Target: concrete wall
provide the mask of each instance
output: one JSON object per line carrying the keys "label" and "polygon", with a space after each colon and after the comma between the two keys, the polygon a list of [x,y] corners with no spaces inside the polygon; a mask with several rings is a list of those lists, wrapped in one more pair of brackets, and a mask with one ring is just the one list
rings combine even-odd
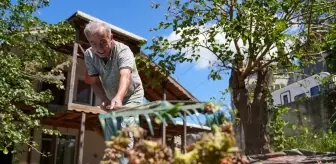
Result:
{"label": "concrete wall", "polygon": [[[84,145],[84,149],[83,164],[95,164],[99,163],[102,157],[104,152],[105,146],[104,140],[102,136],[98,135],[98,133],[91,131],[87,131],[85,132]],[[22,147],[25,151],[21,154],[18,154],[17,156],[19,160],[19,164],[27,164],[28,156],[28,151],[27,146]],[[73,135],[76,136],[76,141],[78,138],[78,131],[80,130],[75,129],[60,128],[56,129],[58,130],[63,134]],[[36,151],[33,150],[32,153],[31,160],[31,164],[40,164],[40,158],[41,154]],[[41,131],[36,130],[34,133],[34,140],[38,143],[39,147],[39,151],[41,151],[42,144],[41,143],[42,139],[42,135]],[[76,159],[76,153],[78,152],[75,152],[75,158],[73,159]],[[75,146],[77,149],[77,142]],[[76,161],[72,162],[76,164]]]}
{"label": "concrete wall", "polygon": [[[323,96],[315,96],[303,101],[298,101],[285,105],[290,108],[290,112],[283,116],[284,120],[289,122],[290,123],[295,123],[298,125],[303,125],[308,126],[316,130],[326,130],[328,127],[328,122],[331,115],[328,110],[324,105]],[[240,123],[239,125],[234,126],[235,134],[236,136],[237,146],[239,146],[241,150],[245,151],[245,141],[243,128]],[[294,132],[299,132],[294,130],[290,128],[286,128],[285,131],[286,135],[292,135],[296,133]],[[296,113],[295,110],[299,110]]]}
{"label": "concrete wall", "polygon": [[[298,101],[285,105],[291,109],[291,111],[282,118],[285,118],[283,119],[291,123],[296,123],[299,125],[307,125],[312,128],[318,130],[322,129],[326,130],[328,127],[329,113],[328,109],[324,106],[323,96],[315,96],[303,101]],[[291,129],[286,129],[286,131],[289,135],[294,133]],[[297,112],[293,111],[295,110],[299,110]]]}

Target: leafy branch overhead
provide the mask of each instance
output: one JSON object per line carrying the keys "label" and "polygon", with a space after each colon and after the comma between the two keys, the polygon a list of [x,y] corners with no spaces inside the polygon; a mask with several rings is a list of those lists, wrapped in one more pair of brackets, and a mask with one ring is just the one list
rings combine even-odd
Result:
{"label": "leafy branch overhead", "polygon": [[[247,1],[225,0],[221,1],[215,0],[190,0],[183,2],[176,0],[170,0],[167,9],[166,20],[160,22],[158,27],[151,29],[155,31],[167,29],[173,30],[176,37],[173,39],[161,36],[153,39],[153,45],[147,48],[152,50],[151,58],[160,60],[157,62],[162,66],[169,69],[174,74],[176,62],[193,62],[205,57],[201,53],[207,52],[215,56],[216,60],[211,62],[213,79],[218,79],[222,71],[234,69],[242,74],[242,77],[246,77],[268,66],[275,64],[284,67],[292,66],[295,58],[302,61],[312,58],[310,56],[321,50],[320,43],[327,39],[323,37],[329,31],[335,29],[335,26],[330,25],[330,21],[335,19],[334,11],[335,7],[335,1],[310,1],[290,0],[278,1],[274,0],[264,1],[245,0]],[[161,5],[153,5],[155,9]]]}
{"label": "leafy branch overhead", "polygon": [[[51,115],[45,105],[53,99],[50,91],[39,92],[36,88],[36,82],[41,82],[54,83],[60,87],[64,78],[62,69],[66,67],[69,62],[67,56],[56,51],[56,48],[70,42],[73,38],[74,31],[71,26],[63,22],[56,24],[49,24],[34,16],[38,9],[48,6],[49,1],[45,0],[40,1],[30,0],[18,0],[14,2],[9,0],[5,0],[0,3],[0,65],[0,118],[1,124],[0,128],[1,134],[0,150],[6,154],[15,144],[27,144],[35,148],[37,143],[31,142],[29,133],[31,129],[41,128],[40,118]],[[45,129],[41,129],[45,132],[54,132]]]}
{"label": "leafy branch overhead", "polygon": [[119,110],[110,112],[105,114],[100,114],[99,119],[102,126],[102,129],[104,133],[105,139],[109,139],[112,136],[118,134],[117,125],[117,119],[122,118],[124,119],[132,116],[136,118],[138,123],[140,117],[144,118],[148,126],[149,131],[151,135],[154,135],[153,123],[160,124],[167,126],[169,121],[176,125],[176,118],[178,117],[185,121],[186,121],[185,116],[192,116],[190,117],[194,122],[198,122],[199,126],[203,126],[200,120],[200,114],[204,114],[208,117],[207,115],[215,112],[219,110],[219,105],[212,102],[201,102],[179,101],[175,102],[171,101],[170,102],[166,101],[155,101],[147,104],[129,108],[125,107]]}
{"label": "leafy branch overhead", "polygon": [[[245,140],[246,152],[252,154],[269,152],[269,147],[266,130],[268,119],[269,102],[267,101],[273,72],[280,73],[300,67],[314,60],[319,52],[331,48],[333,37],[329,33],[335,31],[335,15],[336,1],[330,0],[325,1],[319,0],[310,0],[306,1],[296,0],[284,0],[280,1],[274,0],[261,1],[251,0],[188,0],[184,1],[176,0],[169,0],[167,8],[166,19],[159,23],[158,27],[152,29],[153,31],[168,30],[174,31],[168,37],[158,36],[152,40],[153,44],[148,47],[151,54],[149,55],[152,60],[157,60],[160,66],[167,69],[173,75],[177,63],[209,60],[210,78],[216,80],[221,79],[224,73],[230,72],[229,86],[232,91],[231,96],[233,104],[237,111],[244,130],[244,136],[250,140]],[[154,9],[161,6],[153,4]]]}

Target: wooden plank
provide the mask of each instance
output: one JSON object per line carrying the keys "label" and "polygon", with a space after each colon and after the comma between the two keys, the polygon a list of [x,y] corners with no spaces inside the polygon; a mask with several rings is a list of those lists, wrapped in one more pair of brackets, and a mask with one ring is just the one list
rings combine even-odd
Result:
{"label": "wooden plank", "polygon": [[70,103],[72,104],[69,104],[68,110],[72,110],[78,112],[82,112],[96,114],[102,114],[107,112],[103,110],[99,107],[95,106],[81,105],[83,104]]}
{"label": "wooden plank", "polygon": [[79,137],[79,138],[77,146],[78,146],[77,149],[77,164],[82,164],[83,162],[84,143],[85,131],[85,127],[86,115],[83,111],[81,114],[81,120],[79,134],[78,133]]}

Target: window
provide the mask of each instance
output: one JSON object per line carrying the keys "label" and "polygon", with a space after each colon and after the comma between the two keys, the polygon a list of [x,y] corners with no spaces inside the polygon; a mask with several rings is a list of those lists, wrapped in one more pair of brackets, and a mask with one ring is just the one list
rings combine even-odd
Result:
{"label": "window", "polygon": [[[63,135],[59,137],[56,138],[56,144],[54,149],[53,146],[53,140],[51,135],[47,135],[43,134],[42,137],[42,145],[41,152],[47,156],[40,155],[40,164],[71,164],[75,163],[75,153],[76,137],[71,135]],[[54,163],[53,159],[54,154],[56,158]]]}
{"label": "window", "polygon": [[75,159],[75,150],[76,140],[75,136],[65,135],[63,135],[59,137],[57,144],[57,153],[56,163],[59,164],[73,164]]}
{"label": "window", "polygon": [[49,164],[53,164],[52,152],[53,152],[52,148],[53,146],[52,142],[52,138],[51,136],[47,136],[43,134],[42,136],[42,140],[41,145],[42,145],[41,152],[46,156],[41,155],[40,158],[40,163],[43,164],[41,163]]}
{"label": "window", "polygon": [[310,90],[311,96],[314,96],[319,94],[321,90],[320,91],[320,86],[314,86],[316,87],[312,87]]}
{"label": "window", "polygon": [[[46,82],[42,82],[41,87],[41,91],[43,91],[50,90],[52,94],[53,98],[53,99],[50,103],[50,104],[59,105],[64,105],[65,103],[65,94],[66,88],[62,89],[56,88],[58,87],[54,84],[51,84]],[[65,79],[63,82],[64,87],[66,87],[67,82]],[[64,73],[64,77],[67,77],[67,73],[66,72],[62,72]]]}
{"label": "window", "polygon": [[307,97],[305,93],[301,93],[303,94],[296,95],[294,98],[295,101],[303,100],[306,96]]}
{"label": "window", "polygon": [[284,104],[288,104],[289,103],[288,96],[289,95],[285,95],[284,94],[283,99]]}
{"label": "window", "polygon": [[93,104],[91,102],[91,96],[92,98],[91,92],[92,94],[91,90],[91,86],[83,81],[82,80],[78,80],[76,96],[76,98],[75,102],[77,103],[84,104],[88,104],[86,105],[91,104],[89,105]]}

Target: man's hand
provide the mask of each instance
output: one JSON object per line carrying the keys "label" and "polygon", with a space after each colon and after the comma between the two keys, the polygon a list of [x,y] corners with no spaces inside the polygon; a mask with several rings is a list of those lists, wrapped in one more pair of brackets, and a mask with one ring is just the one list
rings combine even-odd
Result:
{"label": "man's hand", "polygon": [[107,108],[111,110],[119,107],[122,107],[122,99],[118,97],[116,97],[112,99],[109,107]]}
{"label": "man's hand", "polygon": [[101,109],[103,110],[107,110],[107,107],[110,106],[111,101],[107,99],[103,101],[102,102],[100,106]]}

